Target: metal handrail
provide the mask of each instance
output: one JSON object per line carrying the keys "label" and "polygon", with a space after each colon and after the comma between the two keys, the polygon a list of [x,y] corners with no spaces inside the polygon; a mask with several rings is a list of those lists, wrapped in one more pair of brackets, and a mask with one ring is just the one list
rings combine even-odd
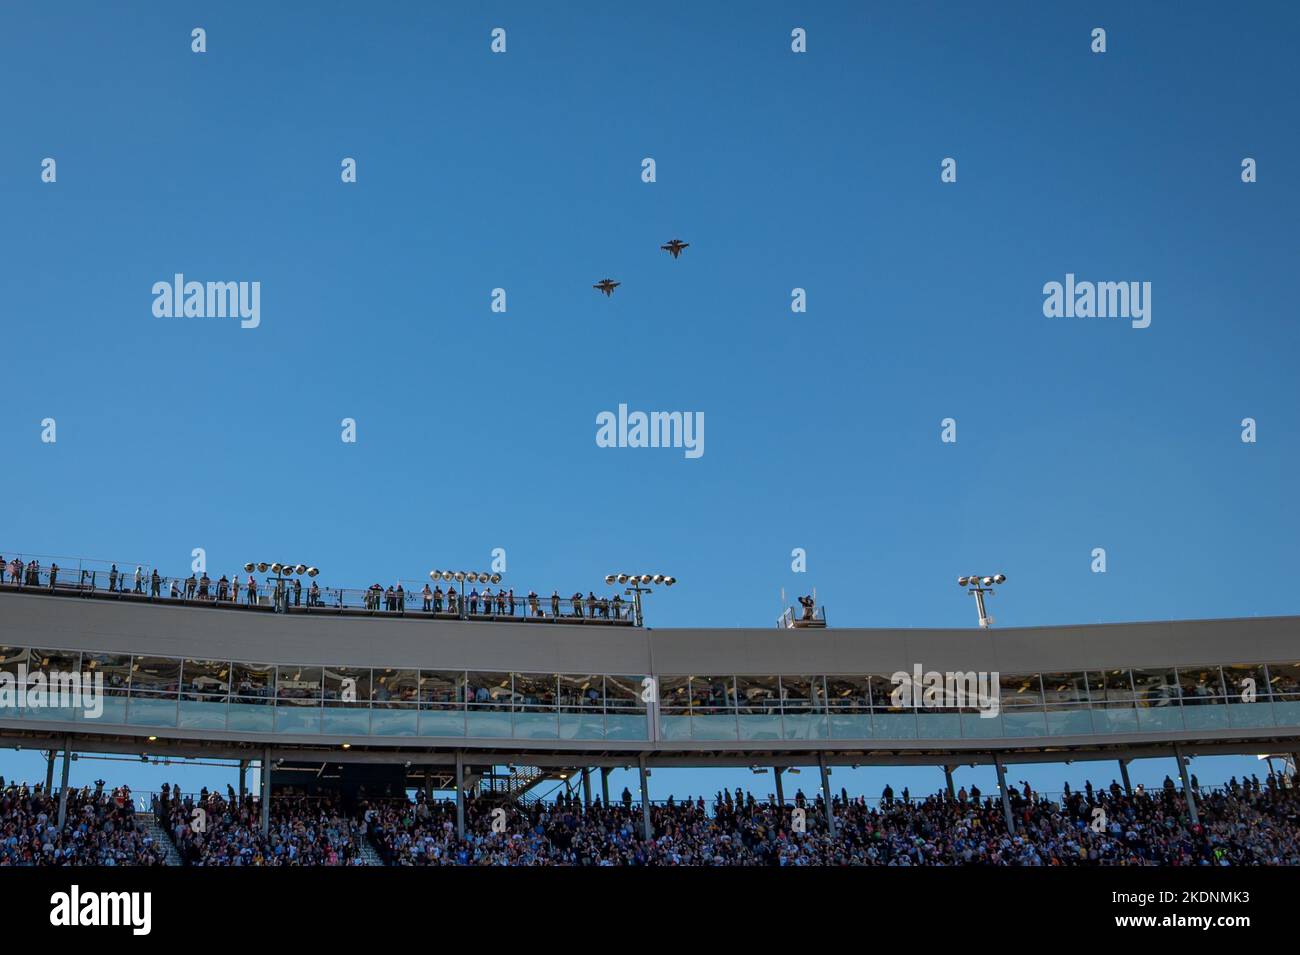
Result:
{"label": "metal handrail", "polygon": [[[59,559],[20,553],[7,556],[0,584],[4,589],[95,597],[217,606],[228,609],[446,619],[575,623],[634,626],[632,604],[615,595],[552,598],[539,595],[534,604],[526,594],[493,594],[491,603],[470,584],[472,597],[458,590],[431,590],[427,606],[422,589],[397,591],[395,587],[322,588],[313,581],[302,586],[277,584],[272,577],[248,587],[248,576],[237,574],[232,578],[191,575],[188,579],[157,574],[153,568],[140,565],[139,578],[134,568],[114,572],[112,563],[68,558],[69,564],[58,564]],[[28,564],[34,559],[38,564],[34,581],[28,576]],[[18,578],[13,577],[12,560],[21,564]]]}

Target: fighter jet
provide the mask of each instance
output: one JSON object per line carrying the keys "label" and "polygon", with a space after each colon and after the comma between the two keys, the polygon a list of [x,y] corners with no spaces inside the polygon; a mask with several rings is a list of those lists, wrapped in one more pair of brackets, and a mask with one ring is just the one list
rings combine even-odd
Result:
{"label": "fighter jet", "polygon": [[674,259],[678,258],[682,250],[689,247],[689,243],[685,243],[678,239],[674,238],[666,244],[661,246],[661,249],[669,252]]}
{"label": "fighter jet", "polygon": [[622,283],[605,278],[592,287],[603,292],[607,296],[611,296],[614,289]]}

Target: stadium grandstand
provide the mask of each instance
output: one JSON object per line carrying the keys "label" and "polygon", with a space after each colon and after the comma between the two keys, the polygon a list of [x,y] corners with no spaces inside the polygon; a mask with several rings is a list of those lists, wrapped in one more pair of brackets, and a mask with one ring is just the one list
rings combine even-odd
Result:
{"label": "stadium grandstand", "polygon": [[[1294,754],[1300,747],[1300,618],[1285,617],[980,630],[815,628],[651,629],[632,611],[605,618],[585,600],[537,625],[526,600],[489,614],[348,601],[295,602],[273,580],[253,604],[169,586],[105,585],[97,572],[52,572],[32,559],[0,583],[0,734],[3,746],[48,751],[46,780],[0,786],[0,863],[127,864],[704,864],[1296,864],[1300,858]],[[69,788],[69,761],[76,753],[237,760],[239,789],[186,793],[167,787],[143,804],[123,787]],[[653,799],[651,772],[660,767],[747,767],[772,771],[775,801],[739,791],[689,799]],[[1047,794],[1007,785],[1004,764],[1116,760],[1122,784]],[[832,767],[943,766],[947,790],[921,796],[889,790],[872,800],[831,787]],[[1186,768],[1190,755],[1277,753],[1282,769],[1205,791]],[[1128,760],[1175,756],[1178,777],[1149,792],[1128,784]],[[956,789],[950,772],[959,764],[995,767],[997,792]],[[923,673],[968,686],[981,691],[966,698],[921,691]],[[618,768],[639,772],[639,792],[610,793],[609,775]],[[812,764],[820,771],[809,794],[795,786],[787,771]],[[547,781],[565,782],[557,799],[538,798]],[[918,692],[898,694],[913,673]]]}

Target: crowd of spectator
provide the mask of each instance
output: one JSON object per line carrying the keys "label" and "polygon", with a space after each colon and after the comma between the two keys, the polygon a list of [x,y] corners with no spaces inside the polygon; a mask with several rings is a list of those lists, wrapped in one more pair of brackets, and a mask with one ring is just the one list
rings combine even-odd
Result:
{"label": "crowd of spectator", "polygon": [[136,817],[130,791],[126,786],[106,791],[102,780],[93,787],[68,791],[65,826],[58,826],[59,800],[39,785],[15,784],[6,785],[0,777],[0,866],[80,866],[163,865],[167,854],[164,846],[156,844],[148,830]]}
{"label": "crowd of spectator", "polygon": [[[1014,829],[1008,829],[1001,799],[971,788],[919,798],[886,787],[880,798],[850,797],[843,790],[831,800],[836,830],[831,834],[822,797],[799,793],[784,807],[738,790],[651,806],[652,837],[644,838],[642,811],[626,789],[618,802],[585,804],[573,794],[525,805],[500,802],[489,793],[464,801],[466,836],[458,839],[454,799],[372,799],[348,807],[324,797],[288,796],[273,800],[268,834],[261,831],[260,807],[254,796],[204,790],[194,796],[165,785],[153,798],[153,812],[186,866],[359,866],[368,854],[391,866],[438,866],[1079,866],[1300,865],[1300,789],[1272,774],[1197,793],[1198,820],[1194,823],[1183,795],[1168,778],[1158,790],[1126,792],[1118,785],[1044,795],[1023,784],[1008,791]],[[137,817],[127,787],[70,790],[65,827],[57,826],[58,799],[41,788],[0,783],[0,865],[157,865],[165,862],[168,847],[157,844]]]}
{"label": "crowd of spectator", "polygon": [[52,591],[61,588],[93,593],[134,594],[142,597],[256,606],[264,596],[275,607],[344,608],[399,614],[414,612],[417,597],[422,614],[463,617],[518,617],[630,621],[630,607],[620,595],[598,596],[592,590],[584,597],[579,591],[564,599],[554,590],[547,606],[534,590],[518,599],[512,587],[480,590],[466,579],[467,590],[459,593],[453,584],[444,592],[440,584],[409,592],[400,581],[386,588],[377,583],[358,592],[339,589],[323,591],[315,579],[306,587],[298,577],[270,578],[262,585],[253,573],[213,579],[206,573],[193,572],[188,578],[168,578],[137,565],[132,572],[112,565],[108,571],[81,570],[79,582],[60,581],[60,568],[56,562],[43,570],[38,560],[0,559],[0,582],[19,589],[40,588]]}
{"label": "crowd of spectator", "polygon": [[196,796],[181,793],[166,784],[153,800],[154,814],[170,834],[185,866],[338,866],[363,864],[356,843],[360,828],[356,820],[327,798],[288,797],[272,799],[268,833],[261,831],[259,802],[248,794],[242,800],[229,788],[225,796],[205,788]]}
{"label": "crowd of spectator", "polygon": [[[653,838],[642,838],[642,813],[625,791],[622,803],[586,808],[573,796],[550,803],[504,807],[495,832],[492,823],[497,805],[480,799],[466,801],[466,839],[456,839],[454,801],[380,803],[363,811],[368,835],[383,860],[389,865],[707,865],[711,866],[850,865],[916,866],[923,865],[1068,866],[1127,865],[1300,865],[1300,792],[1269,777],[1269,784],[1232,782],[1222,790],[1200,794],[1198,823],[1193,823],[1182,795],[1169,780],[1159,791],[1126,793],[1115,783],[1105,790],[1066,791],[1053,799],[1033,792],[1027,785],[1009,794],[1015,829],[1009,832],[1000,798],[988,798],[976,788],[914,800],[905,789],[899,798],[888,786],[876,804],[842,793],[831,800],[837,832],[831,836],[820,795],[810,800],[798,792],[792,805],[780,807],[739,791],[719,793],[708,806],[703,798],[652,806]],[[795,809],[802,809],[802,832],[797,830]]]}

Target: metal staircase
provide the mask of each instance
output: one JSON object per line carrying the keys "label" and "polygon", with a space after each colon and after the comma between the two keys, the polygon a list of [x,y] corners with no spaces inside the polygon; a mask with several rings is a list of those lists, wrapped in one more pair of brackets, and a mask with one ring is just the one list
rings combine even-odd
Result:
{"label": "metal staircase", "polygon": [[531,766],[510,766],[506,774],[497,773],[493,770],[483,774],[482,778],[478,781],[478,798],[498,803],[514,803],[524,806],[532,805],[539,798],[534,792],[535,787],[545,780],[554,776],[557,771]]}
{"label": "metal staircase", "polygon": [[182,861],[173,840],[158,821],[153,812],[146,812],[136,811],[135,818],[138,826],[144,829],[151,837],[156,845],[160,846],[165,850],[167,866],[182,866]]}
{"label": "metal staircase", "polygon": [[384,864],[382,860],[366,835],[363,834],[354,840],[358,851],[357,854],[365,866],[383,866]]}

